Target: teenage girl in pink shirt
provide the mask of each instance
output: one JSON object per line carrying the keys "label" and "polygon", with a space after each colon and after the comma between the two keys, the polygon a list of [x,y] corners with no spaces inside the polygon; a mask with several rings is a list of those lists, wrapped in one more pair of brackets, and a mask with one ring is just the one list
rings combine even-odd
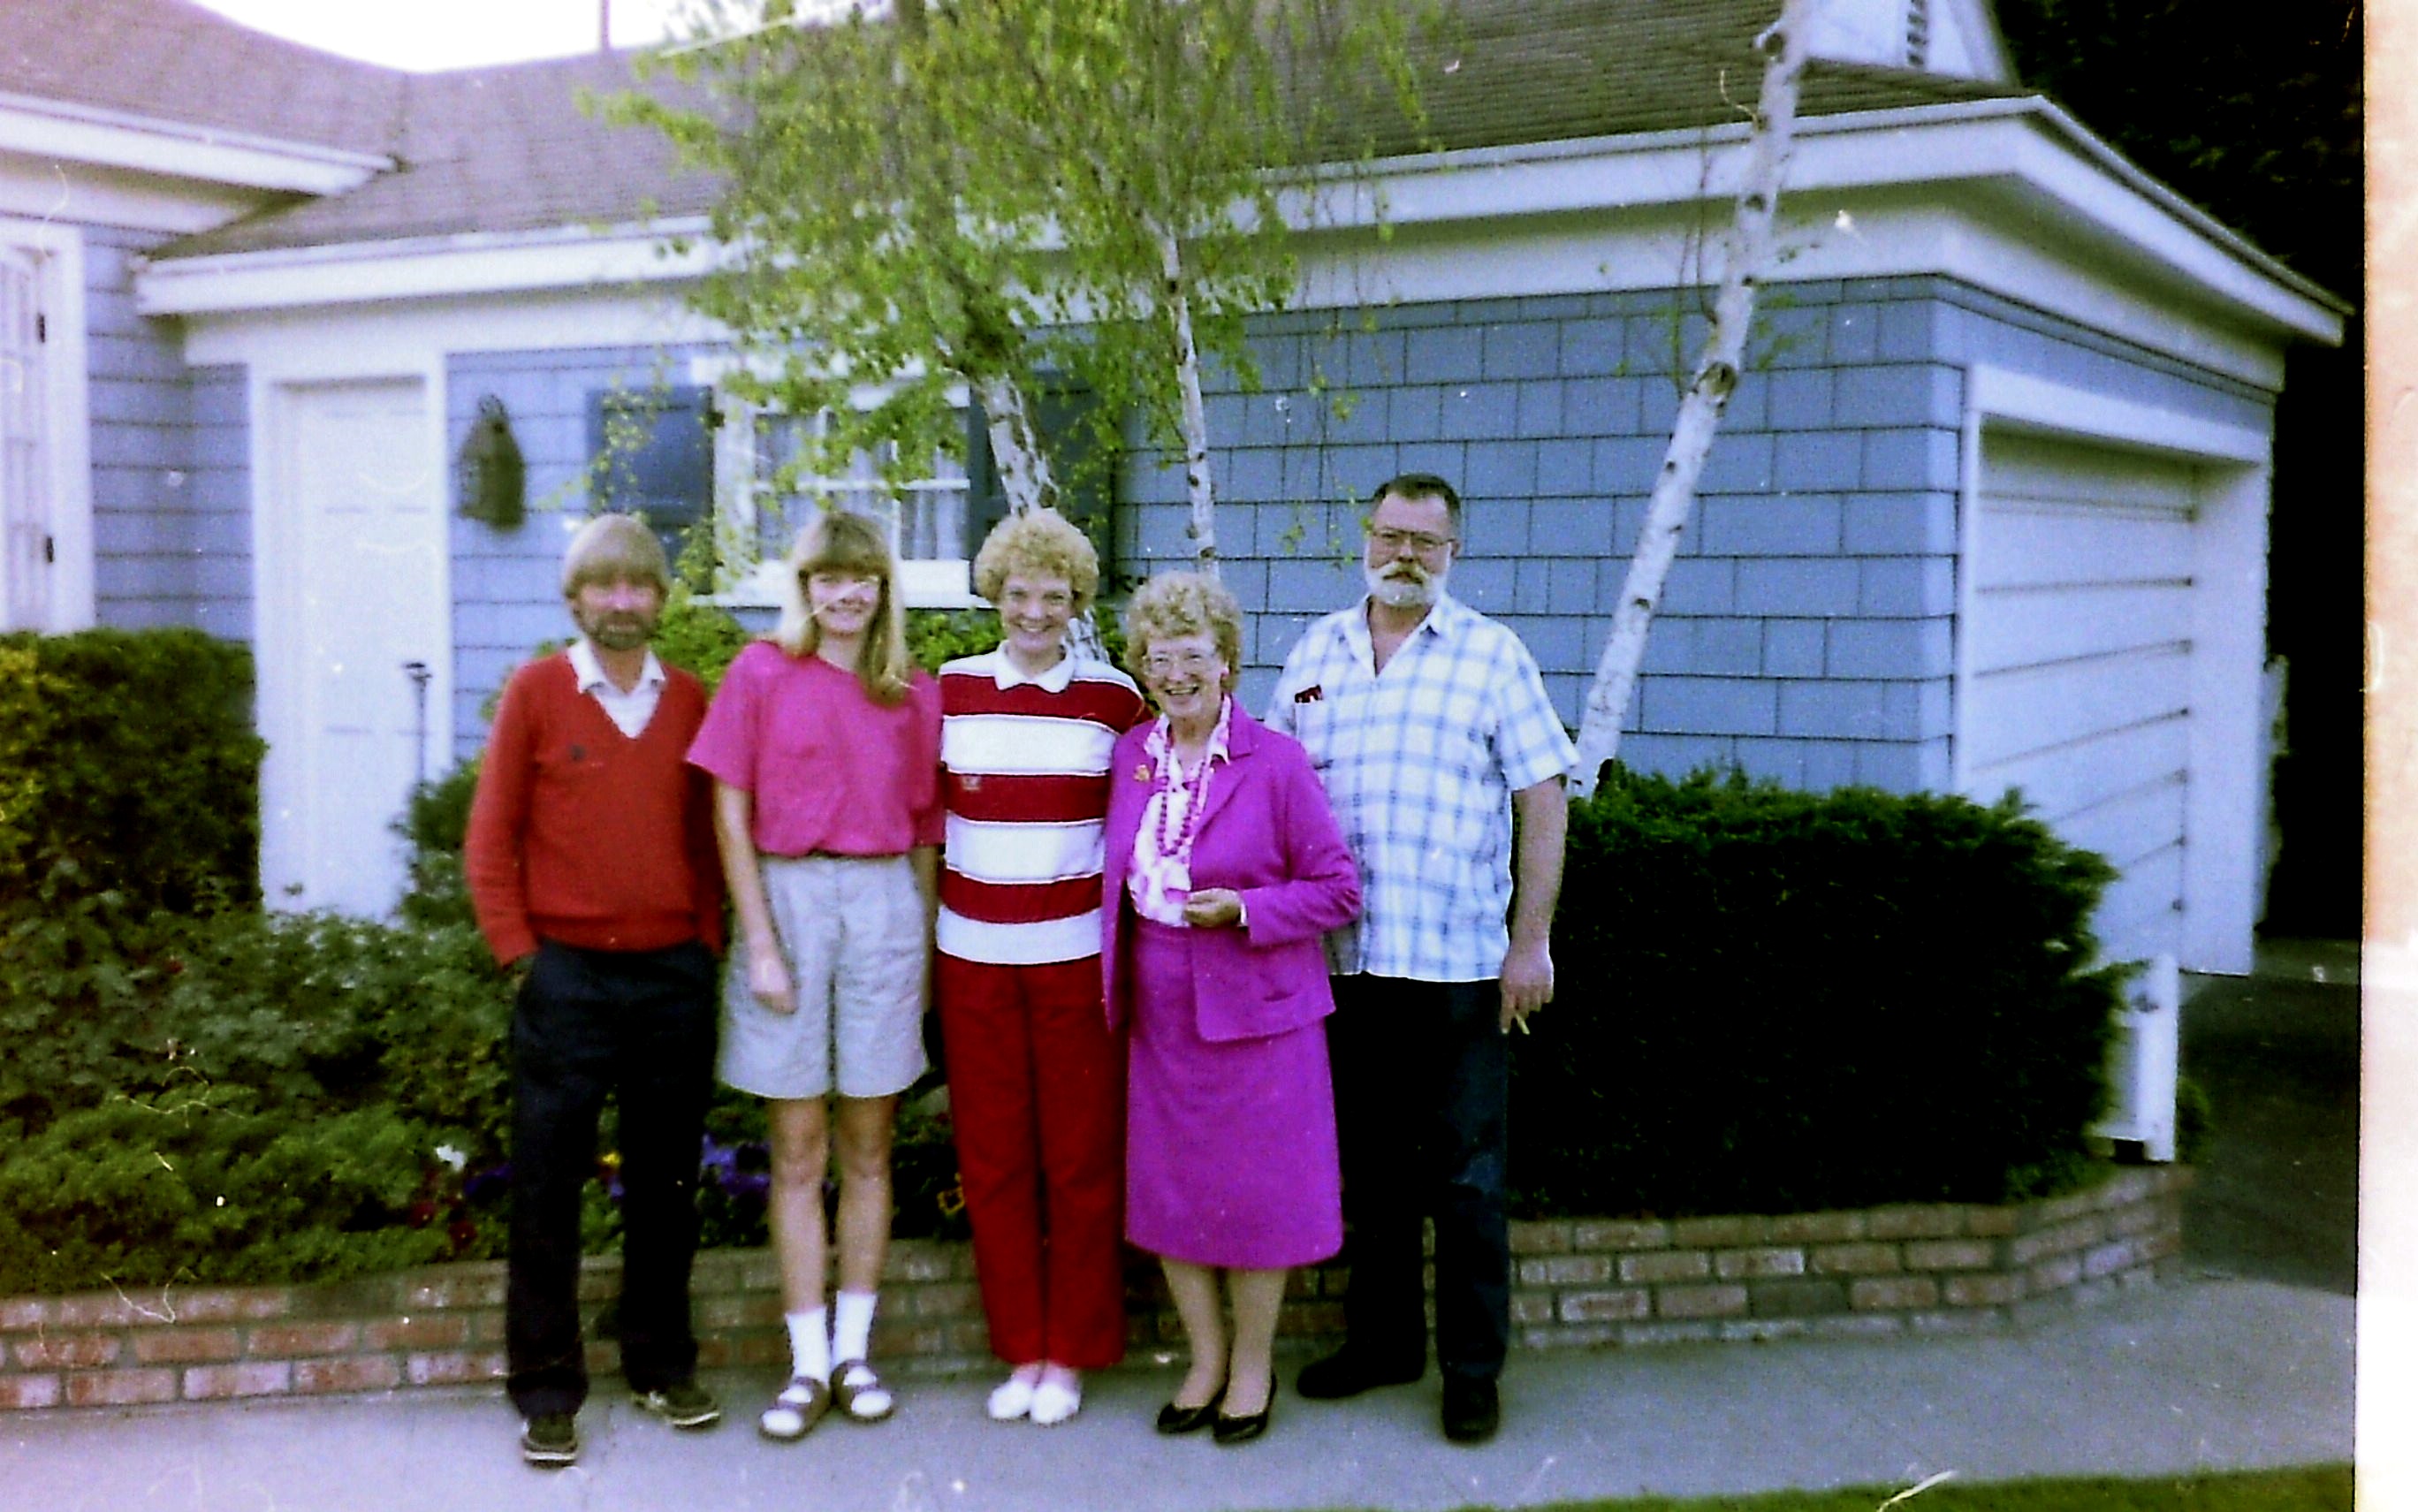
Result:
{"label": "teenage girl in pink shirt", "polygon": [[[897,1096],[926,1070],[921,1031],[931,954],[938,852],[944,827],[937,779],[941,721],[938,684],[909,664],[895,561],[882,525],[861,516],[827,511],[802,532],[787,561],[781,619],[771,638],[747,647],[732,663],[688,756],[715,778],[714,823],[738,927],[726,985],[718,1073],[727,1084],[768,1099],[773,1174],[770,1212],[793,1353],[792,1377],[758,1419],[761,1432],[779,1441],[800,1438],[833,1406],[860,1422],[888,1417],[894,1400],[868,1362],[871,1328],[892,1212],[890,1153]],[[835,1152],[840,1178],[837,1298],[827,1313],[823,1294],[827,1244],[821,1183]]]}

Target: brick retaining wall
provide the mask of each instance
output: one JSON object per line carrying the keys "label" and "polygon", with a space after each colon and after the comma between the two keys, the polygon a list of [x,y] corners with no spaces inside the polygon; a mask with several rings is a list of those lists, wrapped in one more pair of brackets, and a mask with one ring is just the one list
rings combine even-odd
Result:
{"label": "brick retaining wall", "polygon": [[[1820,1336],[1968,1331],[2007,1326],[2034,1309],[2147,1282],[2178,1263],[2186,1168],[2121,1168],[2071,1197],[2013,1206],[1912,1205],[1797,1214],[1644,1220],[1552,1220],[1514,1224],[1513,1328],[1520,1345],[1532,1349]],[[467,1384],[502,1376],[502,1263],[485,1260],[316,1286],[150,1290],[0,1301],[0,1409],[98,1406]],[[898,1375],[949,1374],[987,1366],[986,1336],[968,1246],[926,1240],[893,1244],[874,1352]],[[701,1254],[693,1290],[704,1367],[780,1366],[787,1356],[773,1256],[759,1249]],[[1346,1268],[1336,1264],[1295,1273],[1280,1328],[1291,1338],[1325,1339],[1339,1332]],[[1137,1357],[1176,1343],[1181,1336],[1152,1261],[1138,1256],[1128,1267],[1130,1337]],[[597,1312],[618,1289],[618,1258],[589,1260],[581,1291]],[[614,1345],[589,1345],[594,1368],[615,1368]]]}

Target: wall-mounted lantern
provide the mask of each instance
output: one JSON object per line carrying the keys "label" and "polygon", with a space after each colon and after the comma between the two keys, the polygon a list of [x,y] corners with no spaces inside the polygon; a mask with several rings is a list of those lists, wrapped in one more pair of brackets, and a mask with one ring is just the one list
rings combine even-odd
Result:
{"label": "wall-mounted lantern", "polygon": [[479,399],[476,417],[457,456],[457,488],[461,513],[500,530],[515,529],[525,519],[526,464],[501,399],[490,393]]}

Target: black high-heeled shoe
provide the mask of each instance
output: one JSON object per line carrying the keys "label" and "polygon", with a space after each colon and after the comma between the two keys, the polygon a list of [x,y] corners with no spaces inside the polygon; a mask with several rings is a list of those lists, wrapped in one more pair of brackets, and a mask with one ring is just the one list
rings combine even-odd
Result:
{"label": "black high-heeled shoe", "polygon": [[1187,1434],[1224,1421],[1219,1410],[1223,1400],[1223,1388],[1208,1401],[1194,1407],[1183,1407],[1171,1400],[1162,1407],[1157,1415],[1155,1426],[1158,1433],[1171,1436]]}
{"label": "black high-heeled shoe", "polygon": [[1258,1413],[1233,1417],[1221,1412],[1217,1414],[1212,1431],[1213,1441],[1221,1445],[1242,1443],[1263,1436],[1268,1429],[1276,1393],[1272,1380],[1267,1401]]}

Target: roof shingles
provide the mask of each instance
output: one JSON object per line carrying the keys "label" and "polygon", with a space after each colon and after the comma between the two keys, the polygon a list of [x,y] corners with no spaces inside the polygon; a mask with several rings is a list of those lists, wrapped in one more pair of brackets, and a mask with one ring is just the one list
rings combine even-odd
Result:
{"label": "roof shingles", "polygon": [[[497,68],[415,75],[357,64],[248,32],[184,0],[81,0],[93,22],[67,29],[29,24],[46,0],[0,0],[0,88],[393,155],[399,166],[342,195],[273,208],[160,250],[164,258],[634,221],[643,215],[704,213],[715,198],[712,180],[680,166],[669,145],[649,129],[605,125],[579,106],[581,95],[632,87],[630,55],[599,53]],[[1747,115],[1759,89],[1760,64],[1751,41],[1777,12],[1777,0],[1457,0],[1448,26],[1423,41],[1416,60],[1429,118],[1423,131],[1396,121],[1377,128],[1378,153],[1475,148],[1714,126]],[[1819,64],[1808,73],[1799,111],[1814,115],[2020,94],[2004,86],[1902,70]]]}
{"label": "roof shingles", "polygon": [[0,91],[139,116],[298,144],[386,155],[401,125],[406,72],[354,61],[251,30],[187,0],[76,0],[70,19],[58,0],[0,0]]}

